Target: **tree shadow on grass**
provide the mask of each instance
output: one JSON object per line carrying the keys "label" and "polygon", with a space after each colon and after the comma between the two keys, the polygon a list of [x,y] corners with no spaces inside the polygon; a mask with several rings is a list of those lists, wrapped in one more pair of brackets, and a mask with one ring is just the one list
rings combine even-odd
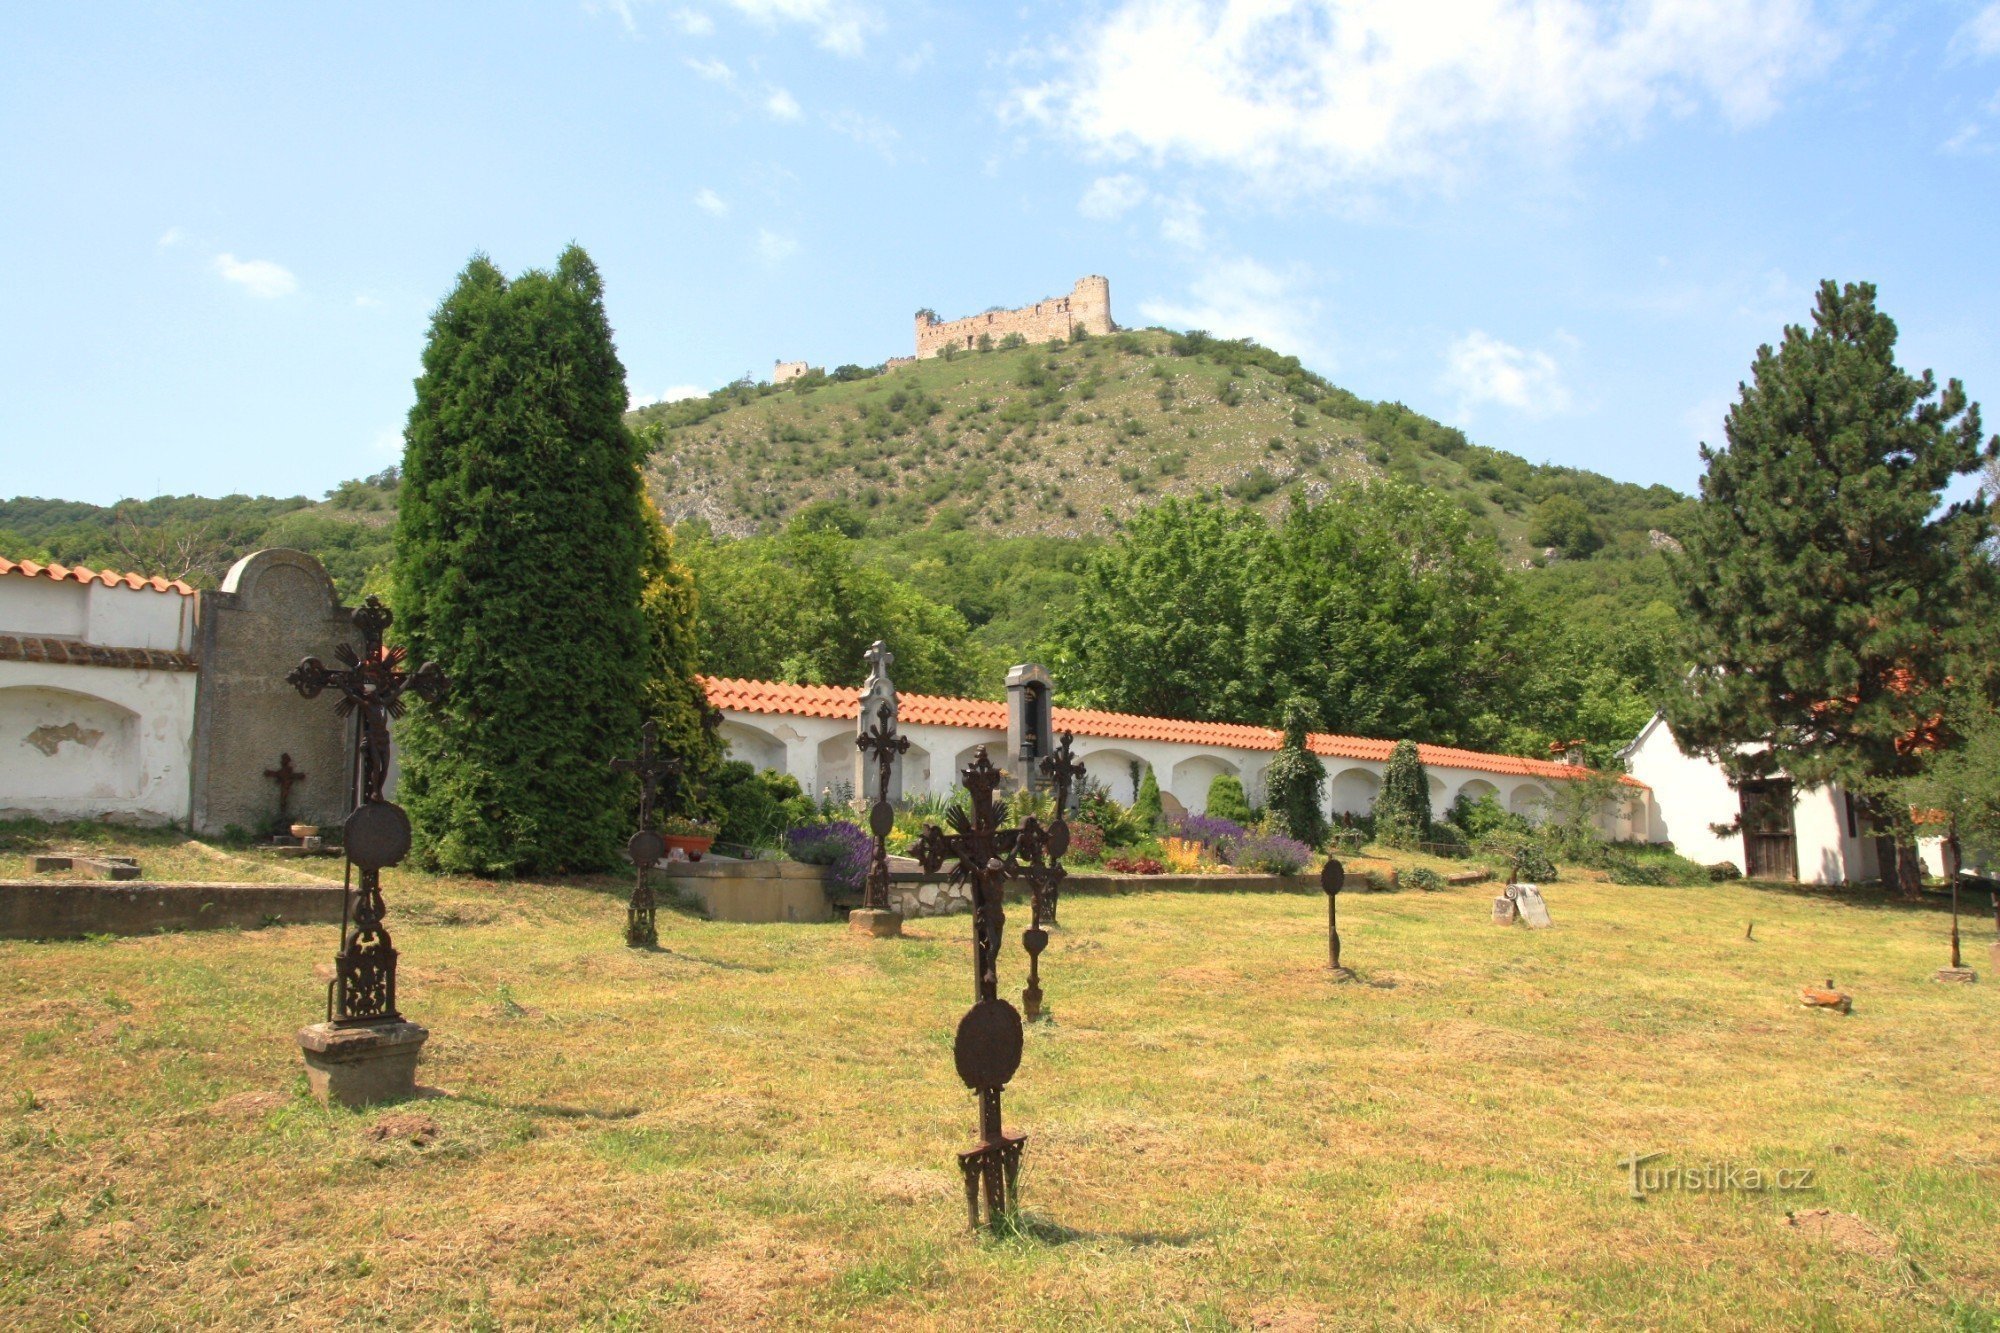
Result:
{"label": "tree shadow on grass", "polygon": [[[1948,885],[1927,885],[1919,898],[1912,900],[1878,885],[1816,885],[1796,882],[1750,880],[1736,881],[1740,887],[1756,893],[1835,904],[1862,910],[1900,913],[1950,913],[1951,893]],[[1991,912],[1991,899],[1988,889],[1960,889],[1959,899],[1961,916]]]}
{"label": "tree shadow on grass", "polygon": [[643,1108],[635,1106],[621,1106],[598,1108],[528,1102],[515,1102],[480,1094],[455,1093],[437,1089],[420,1087],[417,1094],[420,1099],[446,1099],[461,1103],[536,1117],[570,1120],[623,1121],[635,1118],[642,1114]]}

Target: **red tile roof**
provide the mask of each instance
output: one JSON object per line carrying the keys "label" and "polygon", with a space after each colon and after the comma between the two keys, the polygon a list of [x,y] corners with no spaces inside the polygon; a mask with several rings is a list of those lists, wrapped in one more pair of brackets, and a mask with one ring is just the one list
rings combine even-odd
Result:
{"label": "red tile roof", "polygon": [[54,581],[72,581],[82,584],[97,583],[107,587],[122,586],[134,589],[149,589],[160,592],[170,592],[185,596],[196,592],[192,586],[180,580],[169,580],[162,576],[143,577],[137,574],[94,570],[81,566],[66,566],[59,563],[41,564],[31,560],[16,562],[0,556],[0,574],[19,573],[27,577],[46,577]]}
{"label": "red tile roof", "polygon": [[[1169,742],[1253,750],[1278,750],[1283,736],[1277,729],[1237,724],[1191,721],[1058,707],[1051,710],[1054,728],[1093,738]],[[840,719],[855,718],[860,691],[852,687],[803,685],[702,676],[710,705],[723,710]],[[912,725],[956,726],[1004,732],[1008,723],[1004,702],[904,693],[898,696],[900,721]],[[1567,779],[1585,771],[1566,763],[1419,744],[1419,756],[1427,766],[1452,767],[1507,775]],[[1395,746],[1393,741],[1313,732],[1307,739],[1308,750],[1325,756],[1386,762]],[[1624,779],[1629,785],[1644,786],[1630,777]]]}

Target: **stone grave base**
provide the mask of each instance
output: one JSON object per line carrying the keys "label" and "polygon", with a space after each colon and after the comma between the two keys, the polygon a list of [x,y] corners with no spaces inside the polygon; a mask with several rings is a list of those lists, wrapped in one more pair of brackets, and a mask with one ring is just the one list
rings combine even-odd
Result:
{"label": "stone grave base", "polygon": [[1945,967],[1937,970],[1934,976],[1936,980],[1966,984],[1976,983],[1977,975],[1973,969],[1966,967]]}
{"label": "stone grave base", "polygon": [[297,1039],[305,1060],[311,1092],[322,1104],[355,1107],[413,1098],[416,1094],[415,1071],[420,1051],[429,1036],[427,1029],[410,1022],[402,1021],[344,1028],[325,1022],[300,1029]]}
{"label": "stone grave base", "polygon": [[860,908],[850,912],[848,918],[850,932],[877,938],[887,938],[900,937],[902,930],[902,917],[895,912],[887,910]]}

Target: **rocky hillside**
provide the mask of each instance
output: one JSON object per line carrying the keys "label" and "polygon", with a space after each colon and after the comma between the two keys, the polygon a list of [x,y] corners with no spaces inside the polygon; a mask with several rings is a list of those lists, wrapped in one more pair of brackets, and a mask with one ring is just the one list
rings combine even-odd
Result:
{"label": "rocky hillside", "polygon": [[1665,487],[1638,487],[1583,471],[1537,465],[1471,444],[1462,433],[1398,405],[1366,402],[1302,368],[1297,360],[1251,344],[1150,330],[1051,346],[999,347],[877,372],[849,366],[782,386],[736,384],[709,397],[639,409],[631,418],[651,447],[650,485],[672,520],[702,519],[720,534],[745,535],[774,528],[807,503],[836,500],[867,518],[881,535],[930,524],[1007,535],[1082,536],[1106,533],[1120,516],[1160,495],[1219,490],[1268,511],[1301,486],[1309,496],[1342,479],[1391,474],[1444,491],[1486,522],[1509,553],[1524,562],[1555,546],[1563,554],[1638,553],[1676,527],[1687,498]]}

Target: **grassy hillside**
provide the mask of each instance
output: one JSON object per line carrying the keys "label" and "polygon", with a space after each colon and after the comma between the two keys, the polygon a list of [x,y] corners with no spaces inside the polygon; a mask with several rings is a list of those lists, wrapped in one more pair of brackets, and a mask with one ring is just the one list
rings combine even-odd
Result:
{"label": "grassy hillside", "polygon": [[1646,551],[1654,531],[1673,532],[1689,500],[1668,488],[1631,486],[1589,472],[1538,465],[1469,443],[1462,433],[1396,404],[1368,403],[1303,369],[1296,360],[1250,344],[1149,330],[1074,343],[970,352],[877,373],[849,367],[782,387],[738,384],[705,399],[642,408],[632,418],[652,447],[650,485],[671,519],[704,521],[720,534],[742,535],[771,530],[809,503],[840,501],[882,535],[928,524],[1008,535],[1085,536],[1109,532],[1118,518],[1162,495],[1218,490],[1269,511],[1295,486],[1313,495],[1337,480],[1389,474],[1446,492],[1486,524],[1510,555],[1523,562],[1541,553],[1537,508],[1554,495],[1572,496],[1591,517],[1596,545],[1611,555]]}

